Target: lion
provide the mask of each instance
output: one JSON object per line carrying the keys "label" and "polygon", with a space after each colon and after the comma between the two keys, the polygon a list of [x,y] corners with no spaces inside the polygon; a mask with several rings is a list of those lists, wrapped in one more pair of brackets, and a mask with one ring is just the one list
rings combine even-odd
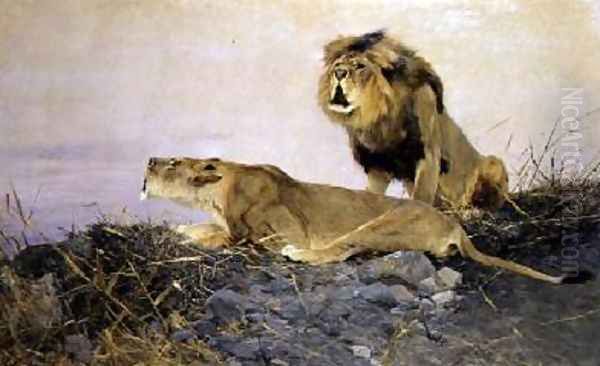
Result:
{"label": "lion", "polygon": [[444,104],[442,82],[429,63],[401,43],[387,36],[382,30],[358,36],[341,37],[328,43],[324,48],[324,71],[320,77],[318,96],[320,106],[330,120],[343,126],[348,134],[354,160],[362,166],[368,178],[367,191],[384,194],[393,178],[402,181],[410,197],[431,204],[447,203],[454,207],[475,207],[493,210],[502,206],[508,194],[508,175],[504,163],[497,156],[483,156],[474,148],[460,128],[447,113]]}
{"label": "lion", "polygon": [[214,218],[214,223],[179,226],[175,229],[194,243],[210,249],[231,246],[245,239],[258,243],[266,243],[265,238],[276,238],[281,245],[277,250],[291,259],[315,265],[343,261],[356,254],[369,251],[388,252],[407,250],[428,252],[438,257],[447,257],[458,252],[484,265],[500,267],[525,276],[555,284],[566,283],[570,277],[549,275],[519,264],[484,254],[477,250],[459,224],[429,204],[415,200],[395,198],[366,191],[298,181],[275,166],[267,165],[248,165],[216,159],[172,158],[149,158],[140,198],[158,198],[169,199],[179,204],[211,213]]}

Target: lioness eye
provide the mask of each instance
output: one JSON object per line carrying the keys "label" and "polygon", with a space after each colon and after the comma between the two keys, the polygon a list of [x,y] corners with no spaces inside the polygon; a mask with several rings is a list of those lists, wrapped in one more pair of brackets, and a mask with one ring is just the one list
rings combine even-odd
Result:
{"label": "lioness eye", "polygon": [[211,170],[216,170],[216,167],[214,165],[210,164],[206,165],[204,168],[204,170],[208,170],[213,171]]}
{"label": "lioness eye", "polygon": [[356,65],[356,69],[359,70],[365,68],[365,65],[361,63],[359,63]]}

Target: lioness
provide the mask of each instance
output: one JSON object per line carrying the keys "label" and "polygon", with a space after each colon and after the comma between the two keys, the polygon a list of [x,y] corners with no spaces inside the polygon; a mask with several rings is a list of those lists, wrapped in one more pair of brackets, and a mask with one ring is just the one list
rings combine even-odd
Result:
{"label": "lioness", "polygon": [[177,227],[179,231],[200,245],[214,248],[232,244],[245,237],[257,243],[266,237],[276,236],[287,245],[281,250],[282,254],[294,260],[317,264],[342,261],[355,254],[370,250],[388,252],[403,250],[425,251],[439,257],[449,256],[458,252],[485,265],[496,266],[530,277],[556,284],[562,283],[566,276],[551,276],[513,262],[483,254],[475,248],[460,225],[431,206],[419,201],[393,198],[369,192],[297,181],[276,167],[268,165],[247,165],[214,159],[170,158],[150,158],[146,170],[141,196],[145,198],[166,198],[188,207],[197,208],[212,214],[216,223]]}
{"label": "lioness", "polygon": [[508,189],[508,175],[502,160],[494,156],[481,156],[471,144],[458,126],[447,113],[444,106],[442,82],[429,63],[401,43],[379,31],[358,36],[341,37],[327,44],[324,49],[324,71],[319,82],[319,104],[329,118],[345,127],[349,137],[354,159],[362,166],[368,175],[368,191],[384,194],[392,178],[403,181],[410,197],[432,204],[437,199],[458,207],[471,206],[492,209],[500,207],[504,202]]}

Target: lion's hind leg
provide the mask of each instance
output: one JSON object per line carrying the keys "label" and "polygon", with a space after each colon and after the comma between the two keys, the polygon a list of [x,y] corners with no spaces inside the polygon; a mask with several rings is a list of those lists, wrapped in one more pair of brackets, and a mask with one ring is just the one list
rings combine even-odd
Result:
{"label": "lion's hind leg", "polygon": [[195,225],[178,225],[175,229],[175,231],[186,236],[188,239],[185,243],[192,243],[208,249],[214,249],[231,245],[231,239],[227,232],[221,227],[215,224],[197,224]]}

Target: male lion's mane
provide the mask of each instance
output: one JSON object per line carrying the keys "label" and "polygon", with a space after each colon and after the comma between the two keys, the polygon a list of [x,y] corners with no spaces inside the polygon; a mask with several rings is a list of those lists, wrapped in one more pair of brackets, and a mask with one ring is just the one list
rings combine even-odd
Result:
{"label": "male lion's mane", "polygon": [[[446,112],[444,102],[444,90],[441,79],[426,60],[397,40],[389,37],[382,30],[358,36],[339,37],[324,46],[324,71],[319,81],[318,103],[330,120],[343,126],[347,132],[355,161],[361,165],[369,178],[383,172],[408,184],[407,188],[413,197],[432,204],[435,196],[457,206],[474,204],[484,208],[497,208],[503,203],[508,187],[506,170],[501,160],[493,156],[483,157],[475,149],[461,130]],[[336,70],[341,66],[350,70],[342,93],[355,93],[352,109],[341,113],[330,105],[337,98],[331,94],[340,87],[342,81],[335,80]],[[356,66],[357,61],[367,64],[368,76],[363,76]]]}
{"label": "male lion's mane", "polygon": [[[384,31],[380,30],[359,36],[339,38],[325,45],[325,69],[330,70],[336,60],[344,54],[361,53],[378,67],[379,74],[363,88],[364,96],[359,114],[342,115],[328,111],[329,93],[328,72],[324,73],[319,83],[319,102],[330,118],[346,127],[355,160],[368,171],[373,166],[393,173],[397,179],[414,179],[417,162],[424,157],[422,138],[418,118],[413,111],[413,101],[411,95],[414,91],[424,85],[429,85],[435,94],[437,112],[441,114],[444,110],[442,82],[429,63],[417,55],[415,51],[395,40],[386,36]],[[366,149],[359,141],[358,134],[364,140],[373,141],[373,145],[384,148],[376,152]],[[361,120],[359,129],[352,127],[352,120]],[[406,94],[405,98],[398,97]]]}

